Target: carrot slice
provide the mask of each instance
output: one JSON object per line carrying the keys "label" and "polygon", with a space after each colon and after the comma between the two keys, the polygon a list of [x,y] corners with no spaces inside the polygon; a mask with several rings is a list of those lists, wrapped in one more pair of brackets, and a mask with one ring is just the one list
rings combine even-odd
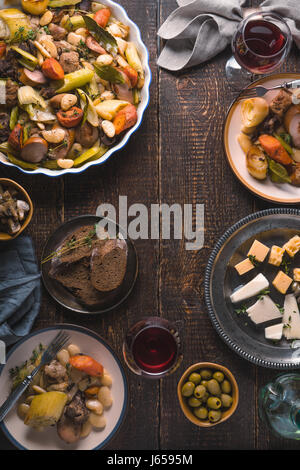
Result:
{"label": "carrot slice", "polygon": [[288,153],[279,141],[274,137],[266,134],[262,134],[264,135],[259,136],[259,141],[263,149],[268,155],[272,159],[281,164],[285,166],[291,165],[293,162],[292,158],[290,157]]}
{"label": "carrot slice", "polygon": [[132,68],[131,66],[128,66],[123,69],[124,73],[126,74],[130,81],[132,88],[133,88],[137,85],[138,79],[138,75],[137,71]]}
{"label": "carrot slice", "polygon": [[111,15],[111,13],[109,9],[107,8],[103,8],[96,12],[94,16],[94,20],[103,28],[105,28]]}
{"label": "carrot slice", "polygon": [[52,58],[48,58],[43,62],[42,66],[42,70],[45,76],[51,79],[56,80],[60,80],[64,78],[64,71],[62,67],[58,61],[56,59]]}
{"label": "carrot slice", "polygon": [[134,126],[137,121],[137,112],[135,106],[130,104],[117,113],[113,121],[113,123],[115,127],[115,131],[116,135],[133,126]]}
{"label": "carrot slice", "polygon": [[92,357],[85,355],[77,355],[70,357],[69,362],[71,366],[91,376],[97,377],[101,377],[103,374],[103,366],[94,359]]}

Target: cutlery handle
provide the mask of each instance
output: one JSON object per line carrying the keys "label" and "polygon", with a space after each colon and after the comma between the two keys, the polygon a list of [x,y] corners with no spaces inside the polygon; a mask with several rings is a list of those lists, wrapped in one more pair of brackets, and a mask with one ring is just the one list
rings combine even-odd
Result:
{"label": "cutlery handle", "polygon": [[21,396],[27,388],[38,371],[39,371],[40,367],[39,366],[34,369],[32,373],[26,377],[25,378],[13,391],[9,396],[7,399],[0,408],[0,422],[2,422],[5,417]]}
{"label": "cutlery handle", "polygon": [[300,80],[294,80],[290,82],[286,82],[284,85],[284,87],[288,89],[293,88],[291,89],[300,87]]}

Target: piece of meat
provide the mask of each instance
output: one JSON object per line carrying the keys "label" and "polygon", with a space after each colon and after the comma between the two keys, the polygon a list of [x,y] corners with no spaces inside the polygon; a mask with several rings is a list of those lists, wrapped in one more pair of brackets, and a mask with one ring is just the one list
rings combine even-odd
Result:
{"label": "piece of meat", "polygon": [[261,134],[266,134],[273,135],[273,134],[278,126],[281,124],[281,120],[278,115],[271,115],[266,118],[258,128],[258,135]]}
{"label": "piece of meat", "polygon": [[10,108],[16,106],[18,103],[18,85],[10,79],[9,78],[6,82],[6,106]]}
{"label": "piece of meat", "polygon": [[61,41],[54,41],[55,45],[57,49],[58,55],[60,55],[65,52],[76,51],[76,47],[73,45],[64,40],[59,40]]}
{"label": "piece of meat", "polygon": [[59,62],[63,69],[66,74],[71,73],[79,69],[79,55],[78,53],[74,51],[69,51],[71,52],[64,52],[60,55]]}
{"label": "piece of meat", "polygon": [[65,367],[61,365],[59,361],[55,360],[54,360],[48,365],[46,365],[44,371],[46,376],[50,379],[54,380],[59,383],[64,382],[67,380],[67,372]]}
{"label": "piece of meat", "polygon": [[39,92],[42,97],[47,100],[48,99],[52,98],[55,94],[56,92],[54,88],[50,87],[43,87]]}
{"label": "piece of meat", "polygon": [[11,131],[9,125],[10,118],[8,114],[6,113],[0,113],[0,143],[6,142],[7,141]]}
{"label": "piece of meat", "polygon": [[15,81],[18,81],[18,63],[13,50],[9,50],[5,58],[0,60],[0,77],[3,78],[10,78]]}
{"label": "piece of meat", "polygon": [[75,395],[71,402],[66,406],[65,411],[65,415],[72,420],[72,422],[76,423],[77,424],[82,424],[88,419],[89,415],[89,411],[86,407],[84,398],[81,392],[79,390]]}
{"label": "piece of meat", "polygon": [[281,89],[277,95],[273,99],[270,104],[270,109],[274,115],[279,116],[277,117],[282,118],[285,113],[292,103],[292,97],[291,93],[283,89]]}
{"label": "piece of meat", "polygon": [[56,160],[65,158],[69,152],[74,142],[75,132],[73,129],[68,129],[61,127],[63,126],[57,126],[59,127],[65,131],[65,135],[64,139],[61,143],[57,144],[53,144],[55,145],[49,149],[48,153],[48,157],[53,160]]}
{"label": "piece of meat", "polygon": [[75,133],[75,141],[79,143],[84,147],[91,148],[97,140],[99,136],[99,134],[98,129],[93,126],[92,126],[87,122],[85,122],[82,126],[78,126]]}
{"label": "piece of meat", "polygon": [[64,413],[60,419],[57,424],[57,431],[58,435],[62,440],[68,444],[76,443],[80,438],[81,432],[81,425],[75,423],[69,418]]}
{"label": "piece of meat", "polygon": [[56,9],[52,10],[53,15],[52,20],[51,22],[55,24],[61,23],[60,22],[62,18],[65,14],[65,11],[62,7],[62,9]]}
{"label": "piece of meat", "polygon": [[64,39],[67,33],[65,29],[58,25],[53,23],[50,23],[48,27],[49,30],[52,36],[55,41],[59,41]]}
{"label": "piece of meat", "polygon": [[35,56],[37,51],[37,50],[33,42],[34,41],[28,40],[27,41],[23,41],[18,47],[28,53]]}

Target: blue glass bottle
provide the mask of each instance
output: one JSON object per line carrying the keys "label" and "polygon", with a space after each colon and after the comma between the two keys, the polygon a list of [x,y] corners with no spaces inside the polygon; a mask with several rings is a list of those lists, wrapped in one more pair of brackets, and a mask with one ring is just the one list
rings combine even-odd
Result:
{"label": "blue glass bottle", "polygon": [[259,398],[259,414],[261,418],[271,429],[274,433],[281,437],[291,439],[300,440],[300,373],[292,372],[280,375],[272,382],[263,387],[260,391]]}

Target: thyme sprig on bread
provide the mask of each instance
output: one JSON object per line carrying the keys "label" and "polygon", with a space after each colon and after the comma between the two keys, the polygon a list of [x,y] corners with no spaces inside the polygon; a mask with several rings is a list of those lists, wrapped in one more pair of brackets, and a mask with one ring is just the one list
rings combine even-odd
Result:
{"label": "thyme sprig on bread", "polygon": [[66,242],[64,246],[60,249],[56,251],[53,252],[42,260],[41,263],[42,264],[52,260],[52,259],[63,255],[73,250],[83,246],[87,246],[91,247],[92,246],[92,242],[96,235],[96,231],[97,225],[95,224],[94,228],[89,232],[87,236],[79,238],[79,239],[72,238]]}

